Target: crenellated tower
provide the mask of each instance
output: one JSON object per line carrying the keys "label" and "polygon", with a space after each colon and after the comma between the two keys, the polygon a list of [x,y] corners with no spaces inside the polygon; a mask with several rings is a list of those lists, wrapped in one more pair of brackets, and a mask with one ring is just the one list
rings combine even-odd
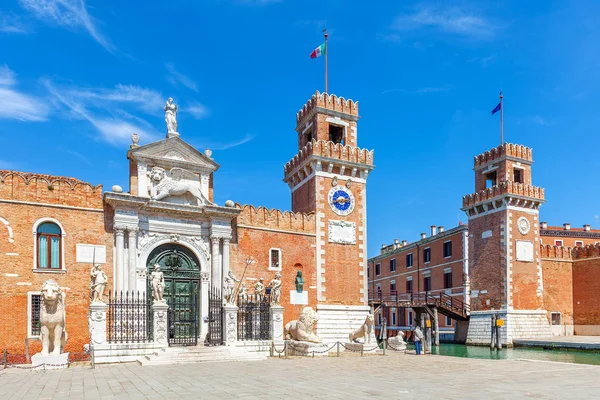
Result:
{"label": "crenellated tower", "polygon": [[[532,337],[549,335],[549,326],[543,306],[543,285],[539,246],[539,209],[544,202],[544,189],[532,185],[532,150],[525,146],[506,143],[477,156],[474,160],[475,182],[475,193],[464,196],[462,210],[467,213],[469,224],[469,271],[471,290],[470,302],[472,311],[468,343],[489,343],[489,329],[491,314],[495,313],[506,320],[503,342],[510,344],[515,336],[523,336],[523,332]],[[482,331],[480,327],[489,327]]]}
{"label": "crenellated tower", "polygon": [[[318,304],[317,309],[320,320],[317,334],[331,340],[336,338],[326,336],[328,329],[334,330],[334,325],[340,321],[340,312],[350,318],[363,318],[368,309],[367,274],[366,183],[369,172],[373,169],[373,151],[357,148],[358,102],[327,94],[316,92],[297,114],[296,129],[298,136],[298,154],[284,166],[284,181],[289,185],[292,196],[292,211],[297,212],[314,212],[316,227],[316,266],[317,274],[316,287]],[[341,337],[335,340],[346,340]]]}

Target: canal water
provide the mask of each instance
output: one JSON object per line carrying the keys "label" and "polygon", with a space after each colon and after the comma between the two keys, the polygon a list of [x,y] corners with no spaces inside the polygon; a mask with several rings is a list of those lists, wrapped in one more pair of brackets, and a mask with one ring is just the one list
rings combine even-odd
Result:
{"label": "canal water", "polygon": [[[491,351],[489,347],[481,346],[469,346],[457,344],[441,343],[439,348],[433,347],[433,354],[447,356],[473,358],[488,359],[519,359],[549,361],[581,364],[600,365],[600,352],[594,352],[571,350],[547,350],[535,348],[525,348],[521,347],[513,348],[504,348],[499,351],[497,350]],[[409,349],[414,347],[409,344]]]}

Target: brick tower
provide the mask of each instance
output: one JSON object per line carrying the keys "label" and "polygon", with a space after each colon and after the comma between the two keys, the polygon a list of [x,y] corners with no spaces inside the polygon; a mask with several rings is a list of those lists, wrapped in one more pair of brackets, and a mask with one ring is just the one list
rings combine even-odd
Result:
{"label": "brick tower", "polygon": [[357,148],[358,102],[327,94],[316,92],[297,114],[298,154],[284,166],[284,180],[289,186],[292,193],[292,211],[297,212],[314,212],[316,221],[315,257],[316,261],[316,287],[317,295],[319,321],[316,334],[325,340],[347,340],[348,327],[360,325],[369,309],[367,305],[368,300],[367,277],[366,181],[368,174],[373,168],[373,151]]}
{"label": "brick tower", "polygon": [[543,309],[542,294],[543,289],[542,272],[539,251],[539,209],[544,201],[544,189],[532,185],[532,150],[522,145],[503,144],[474,158],[475,184],[475,193],[464,196],[462,210],[467,213],[469,224],[469,254],[471,294],[470,300],[472,313],[468,332],[467,343],[489,344],[490,336],[491,315],[495,313],[505,320],[505,328],[501,329],[503,343],[511,344],[513,338],[526,337],[544,337],[551,336],[546,313]]}

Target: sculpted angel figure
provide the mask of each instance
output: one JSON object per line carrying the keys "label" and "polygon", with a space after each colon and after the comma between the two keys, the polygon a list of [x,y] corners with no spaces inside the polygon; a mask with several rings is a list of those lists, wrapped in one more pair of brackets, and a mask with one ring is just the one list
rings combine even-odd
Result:
{"label": "sculpted angel figure", "polygon": [[151,275],[151,283],[153,299],[156,302],[160,302],[164,301],[163,298],[164,288],[165,284],[164,279],[164,275],[162,271],[160,271],[160,267],[159,263],[154,265],[154,270]]}
{"label": "sculpted angel figure", "polygon": [[234,293],[235,287],[235,283],[231,276],[231,272],[230,275],[225,277],[224,281],[223,292],[223,297],[227,305],[234,305],[235,303]]}
{"label": "sculpted angel figure", "polygon": [[165,120],[167,125],[168,133],[177,133],[177,128],[178,126],[176,118],[177,112],[177,105],[173,102],[173,98],[169,97],[167,101],[164,109],[165,113]]}
{"label": "sculpted angel figure", "polygon": [[243,304],[243,303],[247,303],[248,299],[248,294],[247,287],[245,282],[242,282],[239,291],[238,299],[239,297],[239,302]]}
{"label": "sculpted angel figure", "polygon": [[101,265],[93,265],[90,275],[91,277],[91,283],[90,285],[92,293],[92,302],[104,302],[103,299],[104,292],[107,284],[108,279],[106,273],[102,269]]}

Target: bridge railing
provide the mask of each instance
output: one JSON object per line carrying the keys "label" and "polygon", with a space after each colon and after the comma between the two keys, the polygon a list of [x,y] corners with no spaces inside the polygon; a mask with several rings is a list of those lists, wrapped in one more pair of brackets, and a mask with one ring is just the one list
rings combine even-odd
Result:
{"label": "bridge railing", "polygon": [[412,292],[406,293],[400,293],[396,291],[383,292],[379,291],[369,297],[369,302],[374,303],[381,304],[385,303],[389,305],[394,304],[398,307],[404,307],[435,306],[440,307],[461,315],[466,316],[470,313],[470,309],[469,305],[455,297],[445,293],[433,294],[430,292],[422,292],[416,293]]}

